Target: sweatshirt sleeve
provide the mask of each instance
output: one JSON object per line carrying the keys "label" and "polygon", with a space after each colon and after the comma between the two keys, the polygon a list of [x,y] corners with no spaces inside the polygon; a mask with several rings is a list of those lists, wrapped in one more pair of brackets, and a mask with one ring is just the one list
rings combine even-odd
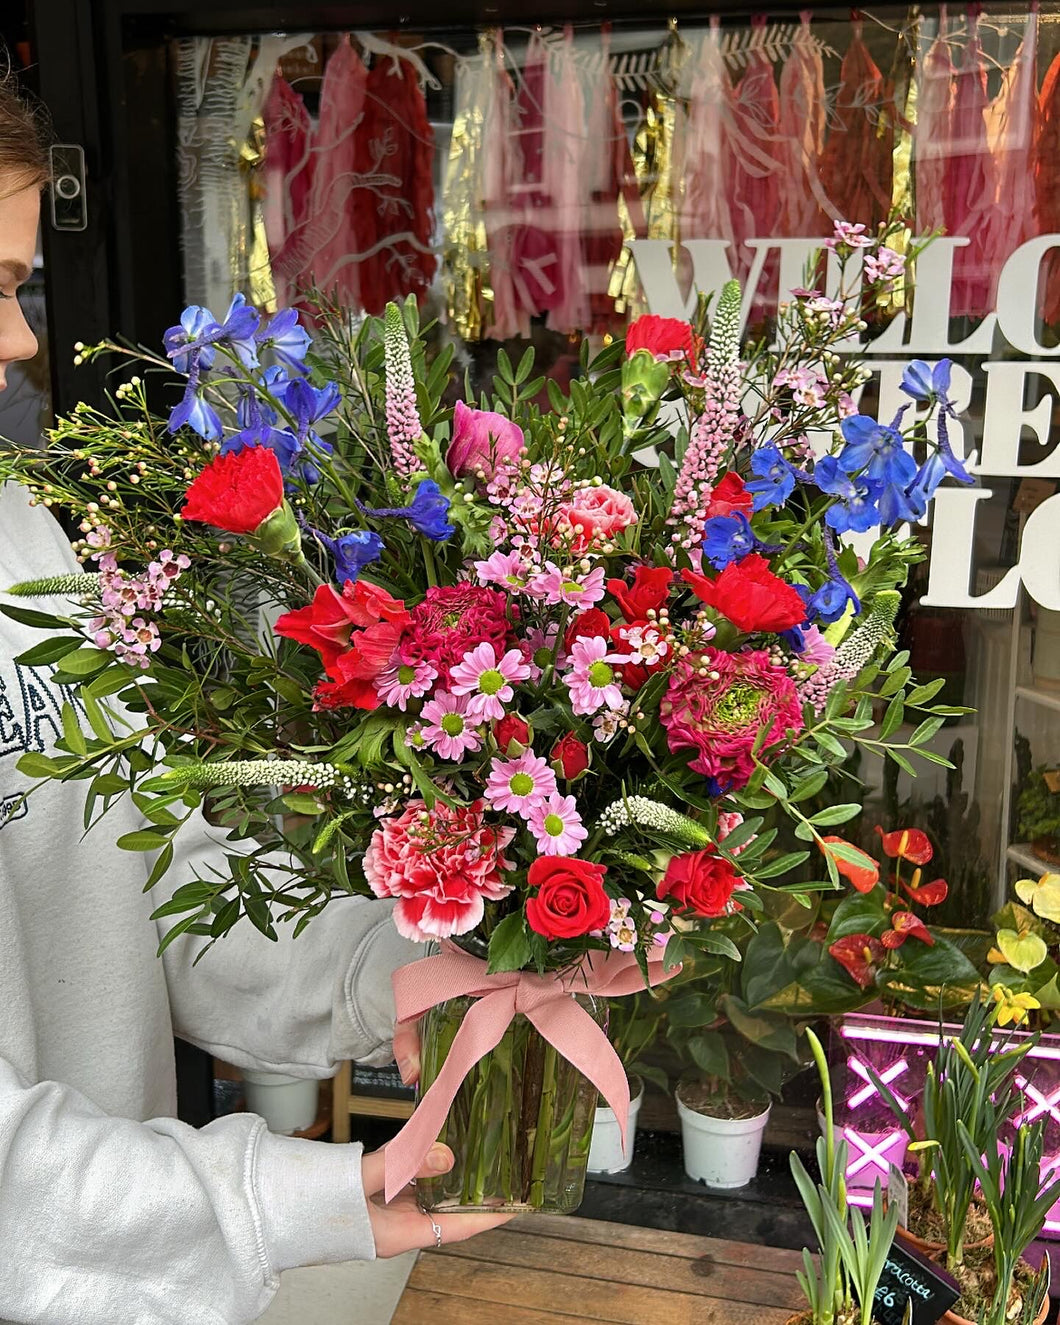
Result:
{"label": "sweatshirt sleeve", "polygon": [[[349,1059],[378,1066],[391,1061],[394,1010],[391,977],[393,970],[424,955],[424,948],[399,936],[391,918],[393,903],[354,897],[335,899],[293,939],[293,924],[278,927],[279,941],[273,942],[243,919],[193,965],[208,940],[184,934],[169,945],[163,956],[175,1033],[235,1066],[321,1078],[333,1075],[338,1062]],[[208,877],[211,866],[227,871],[222,830],[211,830],[201,819],[181,832],[176,843],[178,855],[166,879],[175,887],[195,876]],[[160,933],[174,921],[159,921]]]}
{"label": "sweatshirt sleeve", "polygon": [[267,1307],[283,1270],[303,1265],[374,1257],[374,1245],[360,1174],[361,1146],[330,1146],[269,1134],[260,1118],[235,1114],[197,1130],[169,1118],[141,1123],[105,1115],[75,1089],[49,1080],[29,1086],[4,1059],[0,1061],[0,1318],[58,1325],[236,1325],[256,1319]]}

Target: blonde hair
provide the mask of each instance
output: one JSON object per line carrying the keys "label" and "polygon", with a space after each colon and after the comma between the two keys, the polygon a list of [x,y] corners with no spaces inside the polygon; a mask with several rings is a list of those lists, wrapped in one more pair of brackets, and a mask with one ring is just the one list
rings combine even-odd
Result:
{"label": "blonde hair", "polygon": [[15,192],[28,187],[43,187],[50,178],[48,143],[49,134],[43,113],[36,110],[19,91],[12,73],[0,71],[0,177],[4,182],[0,187],[6,192]]}

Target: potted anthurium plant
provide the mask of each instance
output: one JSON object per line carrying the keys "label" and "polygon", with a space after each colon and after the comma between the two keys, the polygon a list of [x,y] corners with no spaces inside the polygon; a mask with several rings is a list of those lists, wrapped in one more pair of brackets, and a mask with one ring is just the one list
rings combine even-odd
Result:
{"label": "potted anthurium plant", "polygon": [[[852,802],[807,815],[800,807],[872,729],[874,704],[901,696],[923,721],[911,737],[872,737],[872,748],[905,765],[946,715],[893,655],[893,620],[916,544],[900,535],[946,476],[971,481],[947,440],[949,366],[911,365],[902,389],[927,408],[910,424],[858,415],[852,394],[866,374],[850,347],[862,314],[902,265],[879,235],[840,225],[832,242],[845,282],[836,297],[804,289],[784,307],[770,344],[740,345],[740,287],[730,282],[707,323],[648,318],[582,368],[566,394],[533,374],[532,350],[515,366],[502,351],[492,392],[447,406],[452,349],[435,350],[412,304],[360,321],[321,300],[312,345],[290,309],[265,320],[238,296],[222,317],[192,306],[165,336],[165,356],[135,352],[176,404],[159,416],[139,375],[121,384],[107,409],[81,407],[55,427],[48,450],[5,454],[0,472],[73,520],[85,573],[16,587],[25,598],[59,601],[4,609],[46,633],[22,661],[52,666],[81,702],[66,709],[58,752],[26,755],[19,766],[34,777],[84,780],[90,817],[131,792],[146,823],[119,845],[156,854],[152,884],[167,875],[180,826],[205,803],[212,821],[250,849],[232,857],[230,874],[183,880],[157,913],[174,919],[166,943],[189,931],[218,941],[244,917],[268,935],[309,924],[334,895],[354,891],[391,899],[400,932],[442,950],[395,975],[398,1017],[423,1020],[422,1097],[414,1117],[387,1151],[386,1196],[403,1187],[439,1133],[458,1153],[452,1174],[418,1187],[427,1208],[572,1209],[578,1204],[598,1092],[625,1118],[629,1084],[605,1036],[607,1001],[664,980],[687,958],[735,949],[718,924],[737,910],[748,928],[808,853],[777,851],[775,820],[788,818],[810,848],[861,808]],[[833,842],[824,879],[796,886],[800,896],[840,885],[839,865],[860,854]],[[689,424],[674,435],[655,422],[662,399],[682,402]],[[880,533],[862,561],[841,538],[873,527]],[[655,448],[658,470],[633,458]],[[807,436],[830,439],[815,458]],[[744,815],[734,838],[723,816]]]}
{"label": "potted anthurium plant", "polygon": [[988,954],[990,987],[999,1007],[998,1020],[1000,1025],[1033,1023],[1042,1028],[1050,1027],[1060,1007],[1060,963],[1060,875],[1046,872],[1038,879],[1020,879],[1014,885],[1019,902],[1010,902],[993,917],[994,944]]}

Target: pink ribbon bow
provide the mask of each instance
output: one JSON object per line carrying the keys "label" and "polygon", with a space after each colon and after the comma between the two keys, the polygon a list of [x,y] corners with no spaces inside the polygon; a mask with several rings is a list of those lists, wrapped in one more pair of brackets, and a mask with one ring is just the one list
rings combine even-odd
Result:
{"label": "pink ribbon bow", "polygon": [[[542,976],[524,971],[487,975],[487,963],[446,942],[442,953],[401,967],[392,974],[398,1022],[416,1021],[430,1008],[462,995],[475,998],[455,1037],[440,1072],[401,1131],[385,1148],[385,1199],[389,1202],[415,1175],[440,1132],[459,1087],[472,1067],[498,1045],[517,1012],[525,1015],[545,1039],[590,1080],[616,1114],[624,1144],[629,1102],[628,1082],[620,1060],[598,1023],[571,995],[581,993],[607,998],[629,995],[646,986],[633,954],[593,953],[573,972]],[[662,949],[648,957],[649,983],[654,986],[677,974],[680,966],[664,971]]]}

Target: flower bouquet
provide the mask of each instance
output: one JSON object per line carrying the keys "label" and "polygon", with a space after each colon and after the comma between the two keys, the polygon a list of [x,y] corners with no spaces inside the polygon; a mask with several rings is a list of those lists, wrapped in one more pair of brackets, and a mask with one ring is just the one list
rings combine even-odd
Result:
{"label": "flower bouquet", "polygon": [[[399,1018],[426,1017],[421,1107],[388,1153],[388,1195],[400,1187],[440,1131],[458,1152],[456,1168],[424,1192],[432,1207],[572,1208],[578,1203],[597,1089],[624,1119],[626,1079],[605,1039],[606,1001],[663,979],[690,953],[740,954],[715,921],[736,914],[751,929],[770,894],[786,889],[806,903],[866,857],[826,834],[859,811],[857,801],[802,811],[856,742],[907,767],[945,719],[934,685],[916,687],[891,635],[901,586],[920,549],[898,526],[921,516],[944,475],[967,478],[946,440],[948,366],[912,365],[903,386],[921,414],[878,424],[853,403],[867,376],[848,345],[888,281],[885,238],[842,226],[832,242],[845,278],[835,296],[800,289],[780,310],[773,341],[740,348],[741,293],[734,281],[689,323],[648,317],[583,365],[568,394],[501,351],[490,391],[454,382],[452,347],[407,304],[361,321],[317,298],[313,342],[289,309],[266,320],[237,296],[222,319],[192,306],[166,335],[164,356],[109,343],[78,354],[117,353],[140,369],[118,385],[106,410],[82,405],[54,428],[48,452],[4,454],[0,474],[28,485],[32,499],[72,516],[83,573],[15,586],[15,594],[63,600],[58,609],[4,608],[47,634],[22,661],[52,665],[69,694],[58,752],[23,757],[26,775],[85,781],[87,822],[130,793],[146,822],[119,845],[156,854],[152,885],[166,875],[179,826],[202,805],[239,848],[226,876],[182,881],[156,914],[175,918],[163,944],[188,931],[217,941],[243,917],[271,938],[283,922],[300,931],[335,895],[356,892],[392,899],[400,933],[442,950],[396,975]],[[919,726],[872,733],[879,699],[917,712]],[[807,851],[778,848],[784,822],[827,868],[814,881]],[[870,529],[877,538],[860,557],[842,536]]]}

